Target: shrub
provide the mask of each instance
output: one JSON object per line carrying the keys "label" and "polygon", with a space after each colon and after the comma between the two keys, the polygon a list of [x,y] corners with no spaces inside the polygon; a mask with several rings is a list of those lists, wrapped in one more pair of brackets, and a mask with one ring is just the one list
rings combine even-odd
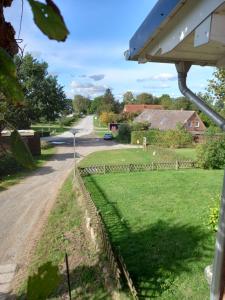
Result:
{"label": "shrub", "polygon": [[131,131],[145,131],[149,129],[150,125],[150,123],[148,122],[139,122],[137,123],[133,123],[131,127]]}
{"label": "shrub", "polygon": [[59,119],[58,123],[62,126],[69,126],[76,121],[77,121],[78,116],[77,118],[77,116],[72,116],[70,117],[63,117]]}
{"label": "shrub", "polygon": [[160,131],[156,129],[151,129],[147,131],[133,131],[131,134],[131,143],[134,144],[138,144],[136,143],[142,144],[143,142],[143,138],[146,137],[147,139],[147,144],[159,145],[159,146],[175,148],[183,147],[192,144],[192,139],[193,141],[192,135],[183,129],[179,129],[163,131]]}
{"label": "shrub", "polygon": [[48,149],[53,148],[53,145],[49,142],[45,141],[41,141],[41,149]]}
{"label": "shrub", "polygon": [[199,166],[200,167],[206,169],[223,169],[225,166],[225,139],[223,138],[224,139],[212,141],[214,140],[210,140],[206,142],[207,143],[198,146],[197,149],[197,159]]}
{"label": "shrub", "polygon": [[18,171],[22,170],[22,168],[19,164],[11,154],[8,153],[3,155],[0,158],[0,177],[1,177],[16,173]]}
{"label": "shrub", "polygon": [[116,138],[119,142],[130,143],[131,141],[131,129],[129,125],[127,124],[121,124],[119,127],[119,129],[118,134]]}
{"label": "shrub", "polygon": [[100,122],[105,125],[108,125],[109,123],[116,122],[117,120],[117,115],[115,113],[111,112],[102,112],[99,118]]}
{"label": "shrub", "polygon": [[208,225],[211,230],[215,232],[219,231],[218,230],[219,213],[220,197],[219,195],[215,197],[217,198],[213,198],[214,206],[209,208],[209,214]]}

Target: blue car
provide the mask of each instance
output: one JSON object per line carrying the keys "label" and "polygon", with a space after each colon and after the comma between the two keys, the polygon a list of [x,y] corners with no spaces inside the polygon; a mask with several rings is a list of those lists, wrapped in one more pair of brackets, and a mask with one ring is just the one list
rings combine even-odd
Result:
{"label": "blue car", "polygon": [[105,133],[103,139],[106,140],[112,140],[113,139],[113,135],[110,133]]}

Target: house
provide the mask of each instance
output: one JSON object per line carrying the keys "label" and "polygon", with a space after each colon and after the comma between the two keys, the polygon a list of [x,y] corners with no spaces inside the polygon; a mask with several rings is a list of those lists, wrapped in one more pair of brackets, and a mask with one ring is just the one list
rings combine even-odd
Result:
{"label": "house", "polygon": [[134,122],[150,122],[150,128],[153,128],[161,130],[165,130],[176,129],[177,125],[180,124],[188,131],[193,135],[196,142],[199,142],[202,138],[206,128],[204,124],[199,116],[195,111],[177,110],[155,110],[149,109],[143,111],[139,116],[134,119]]}
{"label": "house", "polygon": [[126,113],[139,113],[145,110],[146,109],[152,109],[156,110],[155,109],[159,110],[164,109],[162,105],[146,104],[128,104],[124,106],[123,112]]}

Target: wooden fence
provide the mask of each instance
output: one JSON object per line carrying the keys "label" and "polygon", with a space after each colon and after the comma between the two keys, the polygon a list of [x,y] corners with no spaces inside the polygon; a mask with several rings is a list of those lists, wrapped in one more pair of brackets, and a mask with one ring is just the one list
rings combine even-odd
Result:
{"label": "wooden fence", "polygon": [[151,171],[160,170],[170,170],[189,169],[194,168],[197,166],[195,161],[180,161],[176,160],[178,161],[168,162],[154,162],[147,164],[126,164],[104,165],[95,165],[84,167],[79,167],[79,171],[81,175],[82,176],[86,176],[94,174],[118,173],[129,172]]}
{"label": "wooden fence", "polygon": [[116,255],[113,250],[106,230],[99,211],[97,209],[89,193],[86,188],[81,175],[81,169],[76,169],[76,176],[79,187],[82,193],[83,198],[85,207],[91,220],[91,225],[94,231],[97,236],[97,242],[100,249],[104,252],[108,259],[111,274],[115,281],[117,289],[121,289],[121,277],[122,271],[127,281],[128,286],[132,295],[134,299],[138,299],[136,290],[134,286],[128,271],[122,258]]}

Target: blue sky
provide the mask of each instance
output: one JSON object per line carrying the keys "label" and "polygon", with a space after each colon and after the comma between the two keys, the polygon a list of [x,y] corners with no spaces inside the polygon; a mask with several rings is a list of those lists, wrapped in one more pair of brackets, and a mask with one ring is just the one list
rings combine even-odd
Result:
{"label": "blue sky", "polygon": [[[47,61],[49,65],[49,72],[57,76],[68,97],[72,97],[76,94],[81,94],[92,98],[104,93],[106,88],[111,88],[116,98],[121,99],[123,94],[128,90],[136,94],[143,92],[148,92],[158,96],[167,93],[173,96],[181,96],[177,86],[176,71],[174,65],[150,63],[140,65],[136,62],[129,62],[125,60],[123,55],[124,51],[128,49],[129,40],[157,1],[153,0],[113,0],[109,1],[97,0],[54,0],[61,10],[70,33],[68,40],[64,43],[60,43],[50,40],[39,31],[32,21],[32,13],[26,0],[24,0],[24,11],[21,35],[23,42],[21,46],[26,46],[25,50],[32,53],[37,59]],[[213,68],[207,67],[192,67],[190,72],[188,82],[191,88],[196,92],[203,91],[207,85],[207,80],[212,77]],[[14,0],[12,8],[6,9],[6,18],[12,22],[18,33],[21,8],[21,0]]]}

